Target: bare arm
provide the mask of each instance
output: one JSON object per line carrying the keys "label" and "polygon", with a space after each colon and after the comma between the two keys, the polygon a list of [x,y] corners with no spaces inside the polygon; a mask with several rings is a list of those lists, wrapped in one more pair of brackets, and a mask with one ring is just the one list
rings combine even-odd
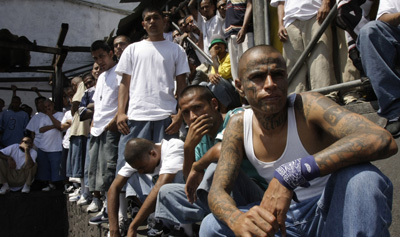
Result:
{"label": "bare arm", "polygon": [[205,114],[196,118],[191,124],[188,131],[184,145],[184,151],[183,174],[186,180],[192,167],[193,162],[195,162],[195,149],[201,140],[203,136],[209,132],[213,125],[209,115]]}
{"label": "bare arm", "polygon": [[80,102],[81,101],[75,101],[71,103],[71,115],[74,116],[75,112],[77,112],[79,108]]}
{"label": "bare arm", "polygon": [[109,225],[110,233],[112,237],[119,237],[121,236],[119,230],[118,220],[119,220],[118,216],[119,202],[119,196],[123,187],[127,182],[128,178],[120,175],[117,175],[117,176],[112,183],[108,191],[107,196],[108,201],[107,204],[109,219]]}
{"label": "bare arm", "polygon": [[277,9],[278,19],[278,36],[280,40],[280,41],[285,42],[287,39],[288,34],[287,33],[286,28],[285,28],[283,19],[285,15],[284,8],[284,2],[279,2],[278,5]]}
{"label": "bare arm", "polygon": [[122,134],[126,135],[130,132],[129,128],[127,124],[128,117],[126,113],[127,105],[129,98],[129,90],[130,86],[131,76],[127,74],[123,74],[120,86],[119,85],[118,100],[117,121],[117,125],[118,129]]}
{"label": "bare arm", "polygon": [[33,167],[34,166],[34,162],[31,156],[30,151],[31,148],[25,143],[23,143],[18,146],[23,149],[24,149],[25,157],[25,167],[28,168],[28,169]]}
{"label": "bare arm", "polygon": [[329,99],[317,93],[305,93],[301,95],[303,102],[304,112],[306,120],[317,125],[337,139],[337,141],[321,151],[314,154],[315,159],[320,169],[321,176],[332,173],[344,167],[352,165],[385,158],[389,157],[397,152],[397,146],[391,134],[384,129],[362,116],[351,112],[334,103]]}
{"label": "bare arm", "polygon": [[237,35],[237,43],[239,44],[243,42],[245,38],[245,34],[246,36],[248,26],[252,19],[252,0],[247,0],[246,9],[245,13],[242,27],[240,30]]}
{"label": "bare arm", "polygon": [[329,13],[330,12],[331,4],[330,0],[323,0],[320,8],[317,14],[317,20],[319,24],[323,24],[322,23],[325,19]]}
{"label": "bare arm", "polygon": [[395,27],[399,26],[400,24],[400,12],[396,13],[389,13],[381,15],[378,20],[385,22]]}
{"label": "bare arm", "polygon": [[[171,119],[172,121],[170,125],[165,129],[166,134],[168,134],[170,135],[178,133],[180,128],[182,124],[183,118],[181,112],[179,108],[177,108],[177,114],[175,115],[171,115]],[[186,74],[183,74],[176,76],[176,85],[177,83],[176,95],[180,95],[180,94],[187,85],[186,80]]]}
{"label": "bare arm", "polygon": [[61,122],[54,117],[53,114],[49,113],[46,114],[49,116],[49,117],[54,126],[54,128],[59,130],[62,131],[61,126]]}
{"label": "bare arm", "polygon": [[9,168],[10,169],[15,169],[16,167],[16,163],[12,157],[10,156],[8,156],[4,154],[1,151],[0,153],[0,159],[6,160],[8,162]]}
{"label": "bare arm", "polygon": [[176,174],[163,174],[161,175],[160,175],[155,185],[152,189],[150,193],[145,200],[139,211],[133,220],[129,227],[128,234],[128,236],[133,236],[129,233],[136,233],[137,229],[141,223],[145,220],[146,220],[149,215],[155,211],[155,209],[157,198],[158,193],[160,189],[163,185],[168,183],[172,183],[174,179]]}
{"label": "bare arm", "polygon": [[185,189],[185,193],[187,197],[189,202],[192,203],[196,201],[197,199],[196,195],[196,191],[204,176],[204,171],[211,163],[219,161],[218,160],[220,155],[221,147],[221,142],[219,142],[216,144],[205,153],[201,159],[193,163],[190,172],[186,181]]}
{"label": "bare arm", "polygon": [[189,10],[195,20],[196,22],[198,18],[198,16],[197,1],[195,0],[191,0],[188,5]]}

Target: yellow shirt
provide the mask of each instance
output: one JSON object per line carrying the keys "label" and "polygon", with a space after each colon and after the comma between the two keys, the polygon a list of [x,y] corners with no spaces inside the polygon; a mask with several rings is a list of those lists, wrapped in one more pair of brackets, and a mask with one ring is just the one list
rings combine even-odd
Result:
{"label": "yellow shirt", "polygon": [[[231,66],[229,53],[227,53],[220,61],[219,59],[219,64],[220,64],[218,68],[218,72],[221,76],[222,78],[232,80],[231,70]],[[211,74],[216,74],[214,67],[212,67]]]}

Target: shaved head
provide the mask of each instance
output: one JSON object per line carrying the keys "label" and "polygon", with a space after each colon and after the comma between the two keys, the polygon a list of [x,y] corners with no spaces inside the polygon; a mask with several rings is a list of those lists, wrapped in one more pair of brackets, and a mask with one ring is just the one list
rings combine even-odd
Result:
{"label": "shaved head", "polygon": [[275,63],[286,70],[286,63],[283,57],[279,51],[272,46],[266,45],[258,45],[247,50],[241,57],[239,61],[239,78],[242,80],[245,75],[247,71],[258,65],[270,63]]}

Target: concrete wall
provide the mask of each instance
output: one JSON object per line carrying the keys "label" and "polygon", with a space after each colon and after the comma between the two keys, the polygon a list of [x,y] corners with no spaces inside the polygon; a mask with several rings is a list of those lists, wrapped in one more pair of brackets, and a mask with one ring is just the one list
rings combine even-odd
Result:
{"label": "concrete wall", "polygon": [[[116,29],[120,20],[128,14],[126,13],[117,12],[113,8],[118,8],[129,11],[133,10],[137,3],[131,4],[119,4],[119,0],[89,0],[85,1],[73,0],[0,0],[0,29],[5,28],[9,30],[14,34],[20,36],[26,36],[31,42],[36,41],[37,45],[55,47],[58,39],[62,23],[69,23],[69,29],[63,45],[70,46],[90,46],[93,41],[107,37],[113,29]],[[35,86],[41,89],[46,89],[51,90],[51,87],[46,83],[1,83],[1,77],[23,77],[27,76],[38,77],[48,76],[50,74],[26,73],[0,73],[0,87],[8,87],[12,84],[14,84],[21,88],[28,88]],[[84,65],[92,63],[93,61],[89,53],[69,53],[63,67],[64,71]],[[54,55],[31,52],[31,66],[50,66]],[[33,100],[36,95],[31,92],[20,92],[16,94],[21,97],[23,102],[28,104],[35,110]],[[0,90],[0,97],[6,101],[6,105],[10,104],[11,96],[11,91]],[[108,4],[111,8],[101,7]],[[48,93],[44,95],[50,96]]]}

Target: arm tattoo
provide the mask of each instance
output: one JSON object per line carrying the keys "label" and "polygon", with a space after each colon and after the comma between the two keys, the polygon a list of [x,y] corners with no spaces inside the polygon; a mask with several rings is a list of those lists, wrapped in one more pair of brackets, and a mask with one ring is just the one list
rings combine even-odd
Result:
{"label": "arm tattoo", "polygon": [[238,210],[234,201],[230,196],[230,193],[240,169],[240,166],[243,154],[243,115],[239,114],[231,118],[225,132],[223,141],[222,142],[221,155],[214,175],[213,182],[208,198],[209,206],[211,210],[217,217],[219,219],[227,223],[235,223],[235,218],[231,215]]}

